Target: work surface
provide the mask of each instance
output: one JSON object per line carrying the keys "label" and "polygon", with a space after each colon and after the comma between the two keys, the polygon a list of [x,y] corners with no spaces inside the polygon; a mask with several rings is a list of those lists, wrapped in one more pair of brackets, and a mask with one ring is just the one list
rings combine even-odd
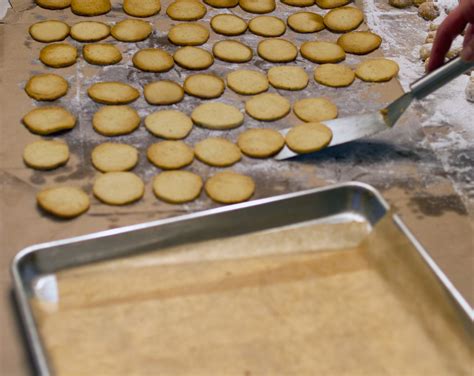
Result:
{"label": "work surface", "polygon": [[[416,104],[393,130],[376,137],[331,149],[315,155],[284,162],[264,161],[254,165],[250,171],[259,186],[256,198],[291,192],[342,181],[356,180],[369,183],[378,188],[470,303],[474,305],[473,276],[473,237],[474,189],[472,185],[474,158],[473,105],[464,100],[462,93],[467,79],[463,76],[424,102]],[[1,283],[2,299],[0,305],[2,335],[0,368],[5,375],[25,374],[29,371],[10,295],[11,284],[7,269],[14,254],[28,245],[210,208],[214,206],[207,198],[186,206],[172,206],[156,201],[149,190],[144,202],[149,204],[146,210],[137,210],[132,207],[115,209],[95,202],[90,213],[74,221],[65,222],[52,220],[35,209],[35,193],[43,184],[73,180],[79,183],[88,177],[85,187],[89,189],[92,177],[82,170],[80,164],[84,156],[74,155],[69,166],[59,176],[33,172],[24,167],[21,160],[21,151],[25,142],[34,139],[20,123],[20,119],[34,104],[23,92],[23,85],[32,73],[44,69],[37,63],[31,64],[37,57],[39,45],[27,38],[28,23],[20,23],[21,15],[12,13],[5,24],[0,25],[1,108],[0,195]],[[374,1],[368,0],[364,3],[368,25],[385,40],[382,46],[385,55],[398,61],[401,66],[400,78],[403,86],[423,73],[422,63],[418,61],[418,47],[424,39],[428,24],[417,16],[413,10],[397,10],[381,4],[384,9],[375,9]],[[375,104],[361,101],[361,105],[371,108]],[[343,115],[350,112],[339,104]],[[18,5],[29,3],[21,0]]]}

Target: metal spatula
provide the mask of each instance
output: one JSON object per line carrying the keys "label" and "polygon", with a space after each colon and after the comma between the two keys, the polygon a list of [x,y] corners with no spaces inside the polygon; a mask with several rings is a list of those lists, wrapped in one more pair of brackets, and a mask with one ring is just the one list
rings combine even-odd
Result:
{"label": "metal spatula", "polygon": [[[328,147],[346,143],[361,138],[366,137],[385,130],[391,128],[405,111],[413,100],[423,98],[474,66],[474,62],[467,62],[457,57],[438,69],[424,76],[410,85],[410,91],[406,93],[383,109],[376,112],[342,118],[322,122],[332,130],[333,137]],[[286,146],[273,158],[280,160],[291,158],[299,155]],[[288,132],[290,128],[280,131],[284,136]]]}

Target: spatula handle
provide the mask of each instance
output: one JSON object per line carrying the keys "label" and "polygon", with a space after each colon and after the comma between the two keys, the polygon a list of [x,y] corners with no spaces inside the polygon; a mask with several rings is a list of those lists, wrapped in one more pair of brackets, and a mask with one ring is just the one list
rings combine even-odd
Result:
{"label": "spatula handle", "polygon": [[461,57],[457,57],[434,71],[422,77],[418,80],[411,84],[410,88],[413,95],[418,99],[422,99],[444,85],[474,66],[474,62],[470,62],[464,61]]}

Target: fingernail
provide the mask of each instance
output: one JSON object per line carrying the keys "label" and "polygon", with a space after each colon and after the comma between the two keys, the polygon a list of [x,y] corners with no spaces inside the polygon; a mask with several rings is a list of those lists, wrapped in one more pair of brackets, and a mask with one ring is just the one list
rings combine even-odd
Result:
{"label": "fingernail", "polygon": [[462,59],[466,61],[474,61],[474,48],[472,45],[468,45],[464,47],[461,55]]}

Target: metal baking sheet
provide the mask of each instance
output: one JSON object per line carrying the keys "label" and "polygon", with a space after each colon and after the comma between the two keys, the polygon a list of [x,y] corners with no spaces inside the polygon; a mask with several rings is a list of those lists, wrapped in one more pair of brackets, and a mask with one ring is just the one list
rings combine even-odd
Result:
{"label": "metal baking sheet", "polygon": [[11,266],[15,292],[28,341],[38,372],[43,375],[52,375],[40,337],[30,301],[33,296],[33,283],[39,279],[68,268],[120,257],[142,254],[184,244],[190,244],[201,241],[254,233],[260,231],[305,224],[309,222],[332,223],[359,221],[367,223],[371,228],[385,216],[390,215],[401,232],[416,249],[417,255],[426,269],[435,276],[437,281],[447,294],[450,304],[455,307],[459,319],[468,332],[473,333],[472,310],[423,248],[406,228],[398,216],[391,214],[388,205],[377,191],[370,186],[359,183],[346,183],[329,187],[275,197],[158,221],[32,246],[21,251],[14,259]]}

